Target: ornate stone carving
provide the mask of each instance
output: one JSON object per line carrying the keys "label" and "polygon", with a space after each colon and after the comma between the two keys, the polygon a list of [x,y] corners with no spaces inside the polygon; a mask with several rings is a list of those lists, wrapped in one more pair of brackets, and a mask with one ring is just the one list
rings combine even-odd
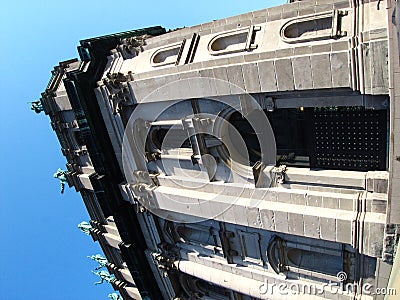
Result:
{"label": "ornate stone carving", "polygon": [[123,106],[130,104],[131,100],[129,89],[127,83],[129,81],[129,77],[121,73],[116,73],[112,74],[108,74],[106,79],[102,80],[110,93],[109,98],[112,103],[113,114],[117,114],[121,111]]}
{"label": "ornate stone carving", "polygon": [[145,35],[138,36],[134,36],[129,38],[121,39],[121,43],[118,48],[122,54],[125,60],[136,56],[145,49],[142,47],[146,45],[146,39],[151,37],[151,35],[149,35],[145,34]]}
{"label": "ornate stone carving", "polygon": [[176,268],[174,264],[175,261],[179,259],[179,255],[176,252],[170,245],[166,244],[163,244],[159,245],[161,249],[161,253],[152,253],[152,255],[154,259],[157,264],[158,268],[162,271],[164,276],[168,277],[169,272],[170,272],[177,269]]}
{"label": "ornate stone carving", "polygon": [[153,197],[153,193],[152,195],[153,190],[157,188],[157,186],[152,178],[151,178],[149,173],[145,171],[135,171],[134,174],[137,183],[130,186],[133,194],[141,204],[146,203],[146,204],[151,206],[151,204]]}
{"label": "ornate stone carving", "polygon": [[400,238],[400,225],[398,224],[387,224],[386,226],[384,242],[382,257],[384,261],[389,263],[393,263],[394,258],[396,255],[396,251]]}
{"label": "ornate stone carving", "polygon": [[275,184],[281,184],[285,183],[285,173],[287,168],[286,165],[281,165],[281,166],[273,168],[272,171],[273,175],[274,173],[274,178]]}

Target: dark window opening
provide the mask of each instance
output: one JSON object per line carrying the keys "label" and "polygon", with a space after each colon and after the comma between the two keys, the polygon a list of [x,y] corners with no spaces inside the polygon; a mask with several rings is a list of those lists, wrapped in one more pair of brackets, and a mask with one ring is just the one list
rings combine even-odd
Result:
{"label": "dark window opening", "polygon": [[312,108],[292,108],[290,109],[278,109],[273,112],[265,111],[274,132],[277,149],[277,165],[284,165],[305,167],[309,167],[309,152],[310,136],[308,130],[308,116]]}
{"label": "dark window opening", "polygon": [[[277,149],[277,156],[276,160],[278,165],[283,164],[293,166],[309,167],[309,153],[308,146],[310,142],[307,130],[309,126],[307,123],[306,111],[312,111],[312,109],[298,109],[278,109],[273,112],[263,111],[267,116],[272,128],[274,132]],[[230,116],[229,121],[232,125],[239,133],[247,147],[250,164],[252,167],[256,162],[261,160],[261,149],[259,140],[257,135],[250,123],[239,112],[235,112]]]}
{"label": "dark window opening", "polygon": [[[178,129],[162,128],[154,128],[149,133],[151,140],[154,146],[159,150],[177,148],[191,148],[191,144],[186,132],[182,130]],[[168,141],[164,140],[168,133]]]}
{"label": "dark window opening", "polygon": [[229,122],[239,133],[245,144],[248,151],[248,157],[251,165],[255,165],[254,164],[261,159],[261,149],[258,139],[257,135],[254,130],[250,123],[238,112],[233,112],[229,119]]}
{"label": "dark window opening", "polygon": [[84,138],[81,132],[82,131],[74,131],[74,135],[75,139],[78,144],[78,145],[82,146],[86,145]]}

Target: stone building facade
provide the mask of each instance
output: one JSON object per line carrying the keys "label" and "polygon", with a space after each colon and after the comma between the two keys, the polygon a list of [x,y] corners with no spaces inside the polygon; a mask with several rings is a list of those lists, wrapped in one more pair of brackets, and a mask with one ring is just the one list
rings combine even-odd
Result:
{"label": "stone building facade", "polygon": [[68,183],[80,192],[91,217],[91,236],[99,241],[117,279],[113,284],[126,299],[288,299],[292,293],[280,292],[274,287],[281,286],[315,289],[304,293],[303,297],[318,299],[381,299],[384,295],[374,295],[361,288],[367,285],[371,290],[387,287],[399,238],[400,210],[400,109],[396,107],[400,94],[399,39],[399,6],[397,1],[351,0],[311,0],[295,2],[195,26],[167,32],[159,26],[85,40],[78,47],[80,59],[60,63],[41,99],[45,112],[49,115],[68,162]]}

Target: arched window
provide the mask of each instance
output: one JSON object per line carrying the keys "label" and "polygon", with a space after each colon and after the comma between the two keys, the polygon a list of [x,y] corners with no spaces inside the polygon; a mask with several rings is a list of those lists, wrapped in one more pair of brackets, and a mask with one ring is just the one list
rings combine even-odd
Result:
{"label": "arched window", "polygon": [[191,276],[187,274],[181,273],[179,277],[179,281],[183,289],[189,298],[187,299],[206,299],[227,300],[232,299],[230,296],[231,292],[224,288],[198,278]]}
{"label": "arched window", "polygon": [[326,253],[311,251],[306,250],[298,248],[288,248],[286,253],[287,257],[287,262],[289,269],[293,267],[320,273],[324,274],[335,275],[339,272],[342,271],[341,256],[330,255]]}
{"label": "arched window", "polygon": [[261,30],[261,28],[257,26],[250,26],[252,27],[243,28],[225,32],[217,35],[212,38],[208,45],[208,50],[211,55],[218,55],[238,52],[247,51],[257,48],[257,46],[255,43],[255,36],[257,31]]}
{"label": "arched window", "polygon": [[341,30],[341,17],[346,15],[348,13],[335,10],[334,11],[311,15],[298,18],[291,20],[283,25],[280,31],[280,33],[282,40],[288,43],[294,43],[325,39],[336,38],[347,35],[347,32]]}
{"label": "arched window", "polygon": [[178,43],[165,47],[156,50],[151,57],[151,66],[156,67],[171,64],[177,64],[179,61],[180,55],[182,51],[182,49],[185,43],[185,39],[183,42]]}
{"label": "arched window", "polygon": [[268,261],[273,270],[277,273],[284,273],[288,274],[292,273],[303,274],[310,274],[309,270],[313,274],[312,276],[325,279],[334,279],[337,273],[343,270],[343,255],[342,250],[325,248],[314,246],[310,249],[309,245],[298,243],[294,243],[283,239],[276,235],[270,240],[267,250]]}
{"label": "arched window", "polygon": [[176,227],[176,231],[180,238],[187,243],[203,245],[217,246],[216,236],[214,235],[213,228],[209,227],[205,227],[200,225],[193,225],[187,224],[185,225],[181,224]]}

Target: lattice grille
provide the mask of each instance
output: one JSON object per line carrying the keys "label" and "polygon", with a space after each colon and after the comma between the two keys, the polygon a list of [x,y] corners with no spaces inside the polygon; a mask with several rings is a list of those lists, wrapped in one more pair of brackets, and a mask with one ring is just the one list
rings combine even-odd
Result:
{"label": "lattice grille", "polygon": [[311,158],[311,167],[316,168],[354,170],[364,171],[369,170],[386,170],[387,123],[387,112],[384,110],[367,110],[362,107],[333,107],[331,108],[315,108],[312,115],[312,131]]}

